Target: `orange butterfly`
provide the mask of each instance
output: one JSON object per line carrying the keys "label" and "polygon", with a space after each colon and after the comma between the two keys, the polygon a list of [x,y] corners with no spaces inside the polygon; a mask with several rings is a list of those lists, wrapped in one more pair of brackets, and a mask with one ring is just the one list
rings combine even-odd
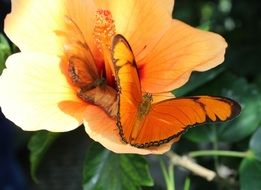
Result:
{"label": "orange butterfly", "polygon": [[70,80],[74,86],[78,88],[77,94],[79,98],[86,102],[96,105],[102,108],[108,115],[112,117],[116,117],[117,111],[117,93],[115,89],[110,86],[106,84],[106,80],[99,74],[94,58],[90,49],[81,31],[77,25],[70,17],[66,17],[66,22],[71,30],[72,34],[67,36],[74,36],[70,43],[67,44],[68,68],[68,73]]}
{"label": "orange butterfly", "polygon": [[71,80],[75,86],[79,88],[77,95],[84,101],[98,106],[105,110],[106,113],[112,117],[115,117],[117,112],[117,94],[115,90],[111,87],[107,85],[105,80],[101,75],[100,77],[94,62],[89,49],[87,45],[83,44],[80,44],[85,51],[86,58],[78,56],[72,56],[69,58],[68,71]]}
{"label": "orange butterfly", "polygon": [[238,103],[230,99],[222,97],[206,96],[196,96],[181,98],[174,98],[155,103],[153,103],[153,94],[147,92],[142,94],[141,87],[134,56],[130,46],[127,41],[123,36],[118,34],[114,38],[112,44],[112,57],[116,74],[116,80],[119,92],[118,93],[119,100],[118,104],[117,125],[121,137],[124,142],[132,145],[138,148],[146,148],[159,145],[173,141],[177,141],[184,131],[188,128],[195,125],[207,123],[209,121],[214,122],[230,120],[240,114],[241,108]]}
{"label": "orange butterfly", "polygon": [[[117,111],[117,94],[115,90],[111,87],[107,85],[105,80],[103,77],[99,76],[96,65],[91,63],[90,58],[84,59],[78,56],[73,56],[69,58],[68,71],[71,80],[75,86],[79,88],[77,95],[84,101],[98,106],[104,109],[107,114],[115,118]],[[86,49],[86,55],[90,54],[88,53],[88,49]]]}

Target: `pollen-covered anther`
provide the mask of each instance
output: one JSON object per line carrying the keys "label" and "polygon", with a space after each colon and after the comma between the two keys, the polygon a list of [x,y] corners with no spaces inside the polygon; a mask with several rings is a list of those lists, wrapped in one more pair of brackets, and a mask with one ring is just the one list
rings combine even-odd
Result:
{"label": "pollen-covered anther", "polygon": [[111,42],[112,38],[116,33],[116,31],[114,21],[113,21],[111,12],[108,10],[99,9],[96,13],[96,18],[94,30],[94,38],[97,44],[99,50],[101,51],[105,48],[107,49],[111,49]]}

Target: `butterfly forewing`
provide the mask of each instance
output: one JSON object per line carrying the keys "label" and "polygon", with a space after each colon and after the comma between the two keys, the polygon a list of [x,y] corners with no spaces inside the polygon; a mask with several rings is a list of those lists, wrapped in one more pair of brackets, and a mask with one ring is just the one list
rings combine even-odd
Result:
{"label": "butterfly forewing", "polygon": [[132,133],[133,127],[136,121],[136,117],[138,113],[138,108],[139,104],[142,100],[142,96],[139,78],[137,72],[134,56],[128,43],[121,35],[117,35],[114,37],[113,44],[112,57],[115,68],[117,85],[118,86],[119,94],[118,119],[117,124],[120,131],[120,135],[124,141],[128,142]]}
{"label": "butterfly forewing", "polygon": [[65,46],[65,53],[68,60],[68,75],[72,83],[76,87],[77,96],[85,102],[96,105],[103,109],[109,116],[115,118],[117,114],[117,94],[115,90],[112,86],[107,85],[105,80],[102,75],[102,71],[99,71],[97,65],[98,64],[95,60],[93,55],[86,41],[82,32],[74,20],[73,20],[68,16],[66,16],[66,23],[68,26],[68,36],[73,36],[70,38]]}

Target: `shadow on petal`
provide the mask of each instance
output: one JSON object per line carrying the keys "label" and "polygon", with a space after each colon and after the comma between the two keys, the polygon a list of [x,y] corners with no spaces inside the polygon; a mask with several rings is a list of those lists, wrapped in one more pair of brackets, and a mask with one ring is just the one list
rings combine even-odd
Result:
{"label": "shadow on petal", "polygon": [[85,110],[87,106],[86,103],[82,102],[68,101],[63,101],[59,103],[58,106],[61,110],[63,112],[67,114],[72,116],[73,117],[80,123],[84,122],[83,121],[83,115]]}
{"label": "shadow on petal", "polygon": [[100,143],[106,148],[116,153],[131,153],[144,155],[151,154],[162,154],[168,151],[171,147],[172,143],[168,143],[160,146],[148,149],[142,149],[134,147],[128,144],[126,144],[122,141],[117,128],[115,120],[110,118],[103,110],[96,106],[89,105],[86,109],[84,116],[84,123],[85,129],[88,135],[94,140]]}

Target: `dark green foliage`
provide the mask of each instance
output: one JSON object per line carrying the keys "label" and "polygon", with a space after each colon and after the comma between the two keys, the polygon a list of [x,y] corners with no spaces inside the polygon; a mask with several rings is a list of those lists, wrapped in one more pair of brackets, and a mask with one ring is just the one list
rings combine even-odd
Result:
{"label": "dark green foliage", "polygon": [[261,146],[260,142],[261,136],[261,127],[259,128],[257,128],[259,129],[255,132],[250,141],[249,148],[250,146],[250,150],[253,155],[253,157],[257,160],[261,162]]}
{"label": "dark green foliage", "polygon": [[260,182],[261,176],[261,162],[254,159],[246,159],[241,163],[240,172],[240,184],[241,190],[260,190],[261,188],[261,180]]}
{"label": "dark green foliage", "polygon": [[4,36],[4,34],[3,36],[0,32],[0,76],[2,72],[5,67],[5,61],[10,54],[11,54],[11,50],[7,40]]}
{"label": "dark green foliage", "polygon": [[261,136],[261,128],[259,128],[254,134],[250,140],[249,149],[249,157],[245,158],[242,162],[240,166],[240,180],[241,190],[257,190],[261,189],[261,148],[260,144]]}
{"label": "dark green foliage", "polygon": [[106,189],[121,190],[125,189],[132,190],[137,190],[141,189],[141,186],[153,186],[153,181],[149,172],[147,163],[145,159],[141,156],[137,155],[125,154],[116,154],[109,151],[105,149],[99,144],[94,144],[90,149],[87,154],[85,161],[83,177],[83,184],[84,190],[108,190]]}
{"label": "dark green foliage", "polygon": [[53,133],[45,131],[40,131],[36,133],[31,137],[31,138],[28,145],[28,149],[30,150],[30,157],[31,171],[31,175],[34,180],[37,181],[36,173],[39,166],[49,148],[57,137],[59,136],[59,133]]}

